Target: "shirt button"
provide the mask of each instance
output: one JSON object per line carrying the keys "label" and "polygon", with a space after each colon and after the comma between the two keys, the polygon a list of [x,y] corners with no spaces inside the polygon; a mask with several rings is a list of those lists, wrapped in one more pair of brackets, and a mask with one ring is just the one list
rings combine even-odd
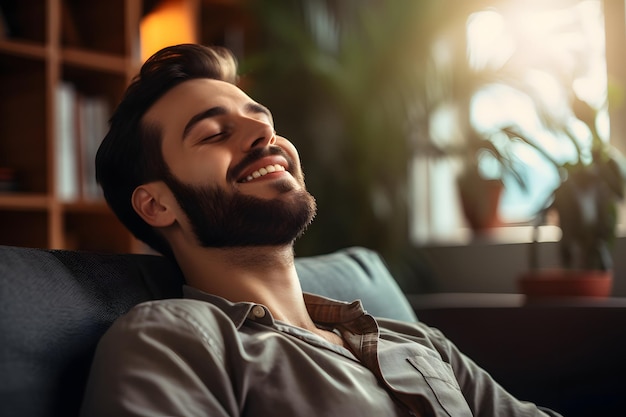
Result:
{"label": "shirt button", "polygon": [[254,317],[258,318],[262,318],[265,317],[266,313],[265,309],[261,306],[259,305],[255,305],[252,309],[252,313]]}

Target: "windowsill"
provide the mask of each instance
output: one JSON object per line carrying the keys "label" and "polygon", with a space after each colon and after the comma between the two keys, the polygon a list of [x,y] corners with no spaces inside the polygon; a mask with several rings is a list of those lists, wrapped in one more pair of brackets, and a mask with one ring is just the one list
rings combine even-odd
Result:
{"label": "windowsill", "polygon": [[[475,235],[470,228],[461,228],[455,233],[445,237],[433,238],[427,242],[422,242],[417,246],[440,247],[449,247],[473,245],[482,245],[486,246],[493,245],[518,244],[532,243],[533,227],[528,225],[520,225],[518,226],[506,226],[498,227],[482,235]],[[555,225],[545,225],[539,227],[537,243],[556,242],[560,240],[561,236],[561,231],[559,227]],[[626,238],[626,223],[618,224],[616,234],[618,238]]]}
{"label": "windowsill", "polygon": [[[533,227],[528,225],[523,226],[506,226],[495,228],[484,234],[476,235],[470,228],[460,228],[456,233],[446,237],[432,239],[428,242],[424,242],[419,246],[446,246],[444,247],[475,245],[494,245],[531,243],[533,240]],[[555,242],[560,240],[561,232],[559,226],[549,225],[538,227],[537,242]]]}

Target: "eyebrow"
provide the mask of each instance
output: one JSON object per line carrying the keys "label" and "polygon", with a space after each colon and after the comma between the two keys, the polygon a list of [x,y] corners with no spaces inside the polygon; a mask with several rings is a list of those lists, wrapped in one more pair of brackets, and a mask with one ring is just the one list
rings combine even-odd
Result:
{"label": "eyebrow", "polygon": [[[183,131],[183,141],[196,124],[203,120],[208,119],[227,114],[226,108],[220,106],[216,106],[203,111],[191,117],[191,118],[187,123]],[[272,115],[268,108],[258,103],[252,102],[246,104],[244,108],[247,113],[262,114],[267,116],[273,125],[273,120]]]}

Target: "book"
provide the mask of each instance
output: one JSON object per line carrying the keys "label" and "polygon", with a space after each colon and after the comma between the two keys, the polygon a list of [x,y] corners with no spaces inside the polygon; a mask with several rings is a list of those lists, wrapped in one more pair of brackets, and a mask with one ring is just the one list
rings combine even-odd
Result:
{"label": "book", "polygon": [[76,153],[76,125],[75,121],[76,107],[76,98],[77,94],[75,88],[71,83],[65,82],[60,82],[55,93],[55,158],[54,162],[55,166],[55,194],[60,201],[67,202],[72,202],[79,198],[79,189],[78,182],[79,180]]}
{"label": "book", "polygon": [[105,98],[92,96],[81,96],[79,99],[79,140],[81,175],[80,183],[81,189],[81,195],[84,200],[97,200],[103,198],[99,185],[97,184],[95,170],[95,158],[97,150],[108,129],[109,110],[108,103]]}
{"label": "book", "polygon": [[58,86],[56,101],[56,134],[55,143],[56,195],[62,202],[74,202],[78,200],[89,201],[102,199],[102,194],[96,180],[95,169],[95,156],[98,148],[108,129],[108,122],[110,115],[109,106],[106,98],[86,95],[79,92],[74,85],[68,82],[63,82]]}

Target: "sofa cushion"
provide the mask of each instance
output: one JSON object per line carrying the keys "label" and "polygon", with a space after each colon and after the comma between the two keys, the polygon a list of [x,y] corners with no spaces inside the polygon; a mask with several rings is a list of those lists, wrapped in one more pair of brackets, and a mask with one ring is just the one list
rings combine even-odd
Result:
{"label": "sofa cushion", "polygon": [[[181,296],[182,276],[176,266],[162,257],[147,255],[124,255],[9,247],[0,247],[0,365],[0,372],[3,376],[0,385],[0,405],[3,415],[42,417],[46,416],[72,416],[77,414],[93,353],[100,337],[115,319],[142,301]],[[296,264],[304,290],[348,301],[361,297],[366,308],[374,315],[407,320],[415,318],[408,303],[377,253],[361,248],[349,248],[332,254],[297,259]]]}
{"label": "sofa cushion", "polygon": [[387,268],[384,262],[378,253],[361,247],[351,247],[334,253],[312,257],[296,258],[296,268],[304,291],[322,295],[344,301],[352,301],[356,299],[361,299],[366,310],[374,316],[413,322],[416,318],[411,306]]}

